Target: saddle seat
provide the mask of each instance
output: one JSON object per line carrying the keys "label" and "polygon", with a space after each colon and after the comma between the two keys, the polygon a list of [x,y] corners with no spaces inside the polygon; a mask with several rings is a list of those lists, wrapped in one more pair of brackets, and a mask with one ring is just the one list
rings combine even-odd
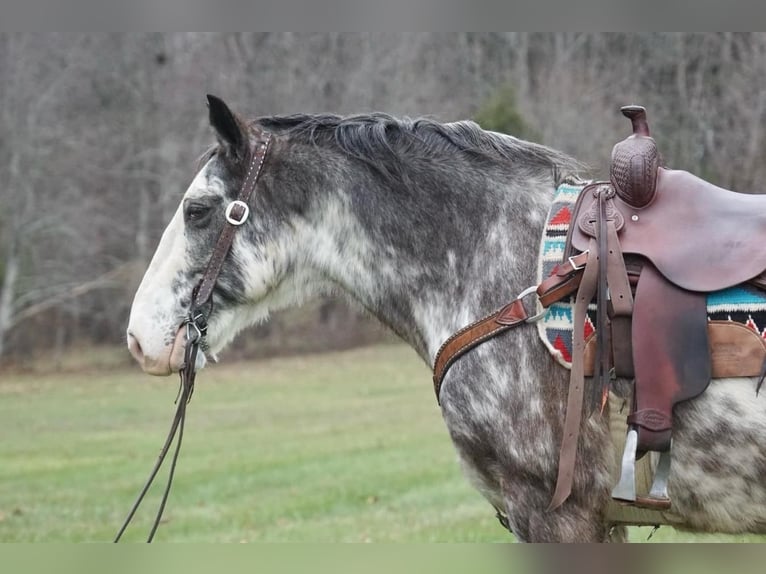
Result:
{"label": "saddle seat", "polygon": [[[734,192],[716,186],[687,172],[658,167],[656,193],[648,206],[637,208],[630,205],[617,194],[613,199],[616,209],[622,214],[624,223],[619,232],[619,241],[623,254],[639,255],[648,259],[667,280],[684,289],[701,292],[716,291],[746,282],[766,270],[766,195],[752,195]],[[571,246],[580,251],[587,251],[590,239],[578,225],[572,225]],[[584,213],[594,210],[595,197],[591,194],[582,194],[575,213]]]}

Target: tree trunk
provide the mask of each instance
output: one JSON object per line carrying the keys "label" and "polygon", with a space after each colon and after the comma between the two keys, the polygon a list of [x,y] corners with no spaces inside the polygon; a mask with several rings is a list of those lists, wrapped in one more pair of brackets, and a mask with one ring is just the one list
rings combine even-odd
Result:
{"label": "tree trunk", "polygon": [[15,238],[11,237],[8,247],[5,262],[5,268],[0,295],[0,360],[1,362],[5,349],[7,331],[10,327],[13,317],[13,306],[15,298],[16,284],[18,278],[19,266],[19,255],[17,251]]}

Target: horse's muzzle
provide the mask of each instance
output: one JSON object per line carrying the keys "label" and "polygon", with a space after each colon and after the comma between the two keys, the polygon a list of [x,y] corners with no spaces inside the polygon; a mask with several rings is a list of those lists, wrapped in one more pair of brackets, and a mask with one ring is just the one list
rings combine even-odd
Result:
{"label": "horse's muzzle", "polygon": [[184,354],[186,343],[186,329],[181,325],[176,334],[173,343],[165,347],[158,356],[150,356],[145,353],[137,336],[129,330],[127,336],[128,344],[128,348],[132,356],[139,364],[145,373],[157,376],[167,376],[178,371],[182,368],[184,360]]}

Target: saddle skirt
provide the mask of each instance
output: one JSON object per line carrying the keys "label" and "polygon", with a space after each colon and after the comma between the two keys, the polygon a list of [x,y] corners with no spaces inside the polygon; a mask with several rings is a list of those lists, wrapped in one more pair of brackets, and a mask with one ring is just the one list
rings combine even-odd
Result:
{"label": "saddle skirt", "polygon": [[[757,376],[766,352],[766,293],[747,284],[743,284],[707,294],[707,315],[709,323],[719,331],[711,336],[714,376],[745,376],[740,372],[731,370],[735,367],[741,368],[741,356],[736,356],[737,352],[755,354],[751,362],[756,370],[750,376]],[[548,214],[540,246],[538,262],[538,283],[549,276],[556,265],[562,262],[574,206],[581,191],[590,182],[570,181],[562,183],[555,191],[552,204]],[[570,369],[572,360],[574,294],[569,297],[551,305],[543,319],[537,322],[538,334],[554,359],[565,368]],[[596,305],[592,302],[585,323],[585,339],[594,340],[596,317]],[[715,341],[722,338],[731,341],[736,340],[740,348],[743,342],[748,349],[734,349],[735,355],[724,357],[727,351],[715,347]],[[722,368],[722,363],[731,363],[732,369]],[[593,372],[586,363],[586,374]]]}

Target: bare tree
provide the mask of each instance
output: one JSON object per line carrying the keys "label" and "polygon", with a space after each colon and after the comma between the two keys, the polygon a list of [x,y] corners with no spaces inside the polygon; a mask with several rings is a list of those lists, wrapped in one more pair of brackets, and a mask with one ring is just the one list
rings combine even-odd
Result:
{"label": "bare tree", "polygon": [[[754,189],[766,173],[763,156],[766,97],[759,83],[766,73],[766,35],[753,33],[607,34],[579,33],[371,33],[103,34],[79,35],[0,34],[0,217],[0,356],[25,354],[44,344],[65,345],[77,339],[113,342],[121,340],[132,290],[193,173],[194,160],[213,141],[205,121],[204,94],[218,92],[248,116],[304,112],[356,113],[377,110],[408,116],[428,115],[446,121],[472,117],[497,93],[513,93],[516,110],[540,141],[573,154],[594,166],[593,175],[603,175],[613,141],[623,138],[628,127],[617,111],[621,104],[640,103],[649,107],[651,124],[667,162],[738,190]],[[334,300],[311,307],[310,320],[328,326],[353,323],[361,331],[369,325]],[[284,314],[267,330],[254,330],[251,336],[278,346],[287,337],[295,337],[294,318]]]}

